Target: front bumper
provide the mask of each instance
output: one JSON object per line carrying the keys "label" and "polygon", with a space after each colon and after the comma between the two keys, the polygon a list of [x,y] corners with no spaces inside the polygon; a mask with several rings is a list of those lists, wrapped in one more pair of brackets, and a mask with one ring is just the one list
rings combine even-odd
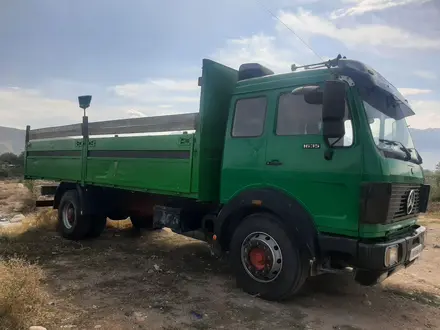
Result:
{"label": "front bumper", "polygon": [[[349,263],[355,270],[370,271],[380,274],[388,273],[389,275],[402,267],[406,267],[413,263],[420,255],[425,245],[426,227],[415,225],[411,229],[406,235],[401,237],[384,242],[373,241],[369,242],[361,241],[345,237],[340,237],[325,235],[320,235],[319,240],[322,256],[344,256],[344,261]],[[397,261],[391,265],[386,265],[385,257],[387,249],[395,246],[399,247]]]}
{"label": "front bumper", "polygon": [[[410,234],[404,237],[382,243],[364,243],[362,242],[358,243],[358,248],[356,268],[361,269],[379,271],[387,271],[400,266],[404,266],[406,267],[415,261],[420,255],[425,245],[426,228],[422,226],[415,226]],[[397,245],[398,249],[398,258],[397,262],[391,265],[386,265],[385,259],[386,249]]]}

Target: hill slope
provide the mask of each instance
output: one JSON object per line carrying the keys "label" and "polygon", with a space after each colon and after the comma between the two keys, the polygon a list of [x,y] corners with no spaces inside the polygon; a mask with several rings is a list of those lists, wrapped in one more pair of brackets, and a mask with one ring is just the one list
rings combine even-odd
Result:
{"label": "hill slope", "polygon": [[13,128],[4,127],[0,126],[0,154],[8,152],[12,152],[17,154],[21,153],[24,149],[25,139],[25,131]]}

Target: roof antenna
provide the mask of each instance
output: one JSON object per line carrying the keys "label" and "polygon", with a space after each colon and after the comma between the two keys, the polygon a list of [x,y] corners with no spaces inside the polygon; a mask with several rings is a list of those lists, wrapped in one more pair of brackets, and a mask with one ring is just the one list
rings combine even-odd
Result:
{"label": "roof antenna", "polygon": [[341,59],[346,59],[345,55],[343,58],[339,53],[338,56],[335,58],[327,61],[311,64],[300,66],[295,65],[297,64],[292,64],[291,69],[292,73],[293,72],[300,68],[304,68],[306,70],[310,69],[314,69],[322,67],[327,67],[329,70],[330,68],[338,66],[338,61]]}

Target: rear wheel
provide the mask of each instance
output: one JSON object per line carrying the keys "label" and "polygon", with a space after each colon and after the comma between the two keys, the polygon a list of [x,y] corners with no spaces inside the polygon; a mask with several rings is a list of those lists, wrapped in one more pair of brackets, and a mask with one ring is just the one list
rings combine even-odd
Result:
{"label": "rear wheel", "polygon": [[283,225],[277,218],[270,214],[254,214],[245,218],[236,230],[232,239],[230,249],[232,266],[236,276],[237,283],[244,291],[253,295],[258,295],[265,299],[272,300],[283,300],[296,293],[303,285],[307,276],[309,267],[306,260],[301,254],[299,249],[295,246],[295,242],[285,229]]}
{"label": "rear wheel", "polygon": [[81,208],[80,201],[77,190],[70,190],[66,191],[61,199],[58,209],[58,217],[59,229],[63,237],[74,240],[80,240],[86,238],[90,228],[90,223],[89,218],[81,214]]}

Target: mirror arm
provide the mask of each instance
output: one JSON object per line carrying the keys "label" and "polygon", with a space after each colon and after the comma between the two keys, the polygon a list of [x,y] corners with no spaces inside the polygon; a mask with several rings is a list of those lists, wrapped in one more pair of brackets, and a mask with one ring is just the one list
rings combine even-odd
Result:
{"label": "mirror arm", "polygon": [[330,147],[327,147],[327,148],[324,153],[324,156],[325,160],[329,161],[332,160],[334,153],[334,149]]}

